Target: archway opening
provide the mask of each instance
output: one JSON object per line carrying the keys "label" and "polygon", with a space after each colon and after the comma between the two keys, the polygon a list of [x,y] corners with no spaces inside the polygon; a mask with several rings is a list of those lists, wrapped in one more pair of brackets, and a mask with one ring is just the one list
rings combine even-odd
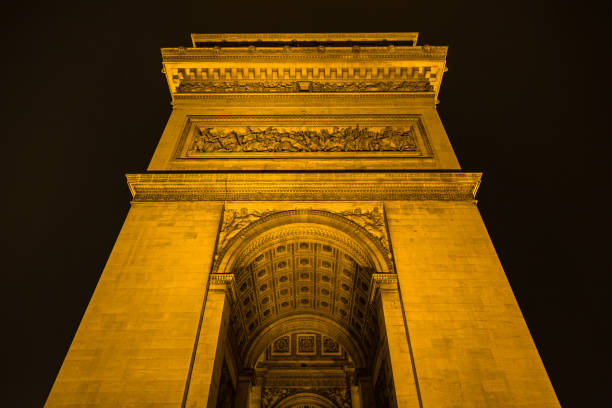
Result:
{"label": "archway opening", "polygon": [[[236,387],[249,392],[237,392],[235,406],[259,406],[267,408],[298,407],[331,407],[368,406],[361,404],[353,405],[353,399],[372,400],[373,384],[373,372],[381,368],[375,364],[381,353],[379,310],[374,301],[373,273],[389,272],[391,264],[381,245],[362,228],[347,219],[320,211],[297,211],[265,217],[236,235],[223,250],[216,271],[233,275],[234,291],[227,331],[236,379]],[[322,400],[286,400],[305,393]]]}

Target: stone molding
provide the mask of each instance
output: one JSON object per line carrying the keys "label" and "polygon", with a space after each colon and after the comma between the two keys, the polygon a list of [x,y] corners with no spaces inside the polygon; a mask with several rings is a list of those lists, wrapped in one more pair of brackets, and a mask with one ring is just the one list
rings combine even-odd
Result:
{"label": "stone molding", "polygon": [[338,106],[366,106],[373,105],[377,107],[386,106],[396,108],[400,103],[428,107],[437,104],[434,92],[414,93],[385,93],[361,92],[348,94],[330,93],[245,93],[205,94],[198,93],[188,94],[174,94],[172,102],[175,106],[179,104],[201,104],[208,103],[215,104],[222,103],[226,106],[241,106],[245,103],[256,104],[263,103],[274,106],[295,106],[296,103],[323,106],[331,105]]}
{"label": "stone molding", "polygon": [[235,302],[237,298],[236,294],[235,279],[233,274],[223,274],[211,273],[210,276],[209,286],[209,290],[219,290],[224,291],[230,295],[232,302]]}
{"label": "stone molding", "polygon": [[193,47],[165,48],[161,49],[163,68],[172,96],[187,93],[265,93],[330,92],[350,93],[359,92],[438,93],[444,71],[448,46],[416,46],[418,33],[362,33],[340,34],[329,33],[312,35],[298,34],[266,34],[220,35],[192,34]]}
{"label": "stone molding", "polygon": [[375,299],[380,290],[387,291],[399,291],[397,273],[374,273],[371,278],[370,291],[370,295],[369,300],[370,304],[374,304]]}
{"label": "stone molding", "polygon": [[[225,254],[226,249],[232,241],[247,233],[251,229],[257,225],[277,217],[284,217],[288,215],[315,214],[330,218],[343,219],[370,240],[386,258],[386,262],[389,268],[392,269],[391,254],[388,237],[384,220],[384,209],[374,205],[369,208],[356,208],[352,210],[337,211],[326,209],[299,209],[278,211],[268,209],[263,211],[244,208],[239,210],[233,209],[224,209],[223,222],[220,230],[215,259],[214,270],[218,269],[218,262]],[[285,241],[301,237],[308,237],[318,239],[329,239],[337,244],[342,244],[346,251],[359,259],[362,266],[371,267],[368,257],[360,248],[355,248],[353,240],[346,240],[344,235],[334,231],[315,227],[308,228],[304,227],[294,228],[289,226],[285,228],[264,234],[242,249],[241,253],[236,261],[236,265],[240,266],[265,244],[275,242],[280,238]]]}
{"label": "stone molding", "polygon": [[393,273],[376,273],[372,275],[372,287],[391,288],[397,288],[397,275]]}
{"label": "stone molding", "polygon": [[[272,408],[281,406],[285,406],[284,402],[294,397],[311,394],[311,395],[324,397],[328,402],[334,402],[328,406],[334,406],[340,408],[349,408],[352,406],[350,390],[348,386],[344,385],[343,387],[320,386],[312,387],[274,387],[264,386],[262,393],[262,408]],[[322,401],[313,400],[319,403],[315,405],[306,404],[286,405],[300,407],[321,406]]]}
{"label": "stone molding", "polygon": [[[267,233],[249,243],[236,258],[236,263],[237,267],[241,267],[250,261],[253,256],[262,248],[274,245],[284,241],[304,239],[305,240],[314,240],[322,242],[332,242],[355,258],[361,266],[371,267],[370,262],[366,253],[361,247],[355,247],[354,242],[344,234],[331,230],[315,227],[291,227],[289,226],[273,232]],[[222,257],[226,248],[224,246],[218,248],[218,252]],[[217,263],[214,268],[218,268]]]}
{"label": "stone molding", "polygon": [[284,54],[282,63],[273,61],[262,63],[239,61],[230,66],[211,59],[199,63],[188,61],[170,62],[165,60],[164,68],[171,94],[210,93],[367,93],[387,92],[398,93],[438,93],[443,75],[446,69],[444,60],[438,61],[412,61],[400,62],[401,66],[390,67],[380,61],[355,62],[347,68],[345,60],[336,67],[334,61],[322,62],[316,65],[290,60]]}
{"label": "stone molding", "polygon": [[380,201],[403,200],[430,200],[455,201],[474,200],[481,178],[481,173],[445,172],[377,173],[246,173],[242,174],[230,173],[160,173],[126,174],[127,182],[135,202],[176,201]]}
{"label": "stone molding", "polygon": [[387,46],[365,47],[293,47],[288,45],[281,47],[262,47],[224,48],[220,47],[204,48],[188,48],[184,47],[162,48],[161,52],[164,62],[209,61],[223,60],[227,61],[238,60],[256,61],[283,60],[295,61],[322,60],[338,60],[345,59],[348,55],[352,60],[361,61],[366,61],[374,59],[387,59],[396,60],[400,59],[413,60],[422,60],[445,61],[448,50],[448,46],[427,46],[400,47],[391,45]]}
{"label": "stone molding", "polygon": [[[303,383],[303,377],[298,375],[293,375],[285,374],[281,376],[270,376],[266,378],[266,385],[270,387],[300,387]],[[312,386],[325,387],[346,387],[347,385],[346,375],[343,373],[340,375],[331,375],[316,377],[313,376],[309,378],[310,383]]]}
{"label": "stone molding", "polygon": [[389,41],[393,42],[404,41],[411,41],[416,44],[418,37],[418,32],[372,32],[370,33],[209,33],[192,33],[191,37],[194,48],[199,43],[216,43],[231,42],[252,43],[256,44],[263,41],[288,42],[304,41],[311,42],[315,41],[322,42],[327,42],[366,41],[370,42],[379,41]]}

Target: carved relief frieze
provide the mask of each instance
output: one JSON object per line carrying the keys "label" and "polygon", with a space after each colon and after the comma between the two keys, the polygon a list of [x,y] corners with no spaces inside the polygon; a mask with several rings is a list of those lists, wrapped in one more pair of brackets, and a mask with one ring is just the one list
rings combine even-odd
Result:
{"label": "carved relief frieze", "polygon": [[371,92],[433,92],[433,87],[428,80],[398,81],[364,81],[342,82],[295,81],[264,82],[266,81],[252,82],[223,81],[189,80],[182,80],[177,87],[176,93],[293,93],[304,92],[327,93]]}
{"label": "carved relief frieze", "polygon": [[433,154],[424,124],[420,115],[382,115],[378,116],[364,115],[339,116],[333,115],[289,116],[194,116],[187,118],[182,134],[177,143],[174,156],[175,160],[190,160],[224,158],[235,159],[287,157],[288,158],[317,158],[336,159],[360,157],[385,158],[432,158]]}
{"label": "carved relief frieze", "polygon": [[269,127],[262,129],[249,127],[239,128],[197,128],[188,155],[192,156],[201,153],[226,152],[365,152],[378,151],[417,152],[418,148],[414,128],[393,127],[375,128],[361,127],[357,125],[353,127],[334,127],[330,129],[304,129]]}

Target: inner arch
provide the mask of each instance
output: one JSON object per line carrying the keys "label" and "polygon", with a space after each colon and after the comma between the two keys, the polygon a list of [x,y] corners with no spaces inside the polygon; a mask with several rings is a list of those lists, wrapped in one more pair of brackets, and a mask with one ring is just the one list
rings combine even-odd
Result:
{"label": "inner arch", "polygon": [[219,251],[214,267],[215,273],[233,273],[237,263],[241,262],[245,255],[262,244],[269,237],[270,233],[278,228],[286,228],[304,231],[309,230],[314,233],[324,231],[335,235],[337,241],[350,242],[350,246],[363,253],[367,260],[367,264],[372,266],[379,273],[393,272],[393,267],[388,246],[365,228],[342,216],[327,211],[308,209],[298,209],[296,210],[281,211],[264,217],[250,224],[227,242]]}
{"label": "inner arch", "polygon": [[[289,408],[301,403],[297,400],[283,400],[291,393],[311,392],[322,398],[316,406],[325,406],[323,400],[337,407],[351,406],[354,392],[358,392],[356,401],[364,400],[362,406],[373,406],[373,385],[379,386],[380,373],[390,366],[382,363],[388,350],[380,306],[378,284],[374,287],[373,274],[394,272],[387,240],[368,224],[364,226],[341,215],[321,210],[299,209],[273,213],[254,220],[244,216],[247,225],[220,231],[225,234],[220,242],[213,268],[215,280],[226,281],[221,276],[233,275],[226,280],[231,294],[228,299],[229,325],[225,326],[228,339],[218,357],[227,363],[229,374],[219,380],[233,381],[239,391],[236,395],[237,406],[246,406],[243,397],[249,395],[256,400],[261,399],[261,407],[278,408],[281,400]],[[283,342],[292,345],[288,352],[282,353]],[[309,355],[308,344],[316,344]]]}
{"label": "inner arch", "polygon": [[[261,360],[262,354],[269,348],[274,346],[274,342],[283,336],[291,335],[297,333],[319,333],[321,336],[330,338],[337,342],[347,353],[351,361],[358,367],[364,367],[367,363],[367,355],[368,351],[349,333],[341,326],[335,322],[322,316],[306,315],[296,315],[281,319],[268,327],[257,336],[251,343],[245,355],[244,363],[250,368],[254,367],[256,362]],[[323,342],[325,338],[321,338],[316,341]]]}
{"label": "inner arch", "polygon": [[231,321],[240,355],[247,357],[244,363],[249,364],[253,363],[253,356],[249,351],[256,342],[260,344],[262,336],[271,341],[266,334],[280,320],[296,317],[298,321],[319,321],[331,330],[339,328],[355,344],[361,345],[359,353],[361,364],[366,364],[368,351],[374,347],[377,341],[377,322],[376,311],[370,305],[371,277],[375,267],[368,254],[345,233],[321,226],[314,228],[306,224],[294,224],[273,228],[245,247],[234,264],[233,272],[236,285],[236,304],[232,311]]}

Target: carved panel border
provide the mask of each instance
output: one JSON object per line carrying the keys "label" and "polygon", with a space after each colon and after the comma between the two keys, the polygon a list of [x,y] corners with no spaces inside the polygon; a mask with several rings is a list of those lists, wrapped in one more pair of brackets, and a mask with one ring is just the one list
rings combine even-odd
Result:
{"label": "carved panel border", "polygon": [[437,61],[446,61],[448,46],[425,46],[403,47],[388,46],[378,47],[341,48],[331,47],[300,47],[246,48],[187,48],[183,47],[173,48],[162,48],[161,52],[164,63],[177,62],[225,61],[272,61],[277,60],[297,62],[319,60],[346,60],[347,56],[356,61],[396,60]]}
{"label": "carved panel border", "polygon": [[418,103],[424,106],[433,106],[435,101],[435,92],[423,93],[364,93],[341,94],[327,93],[269,93],[247,94],[232,93],[220,94],[173,94],[172,96],[174,103],[191,103],[200,104],[204,102],[209,103],[223,103],[226,107],[233,104],[254,103],[259,103],[264,102],[268,104],[273,103],[283,106],[295,106],[296,103],[312,103],[342,105],[344,106],[376,103],[377,106],[397,106],[399,100],[405,103]]}
{"label": "carved panel border", "polygon": [[174,161],[245,159],[314,159],[354,160],[359,158],[382,159],[430,159],[434,154],[421,115],[414,114],[396,115],[310,115],[298,116],[276,115],[229,116],[217,115],[189,115],[175,149],[173,157]]}

